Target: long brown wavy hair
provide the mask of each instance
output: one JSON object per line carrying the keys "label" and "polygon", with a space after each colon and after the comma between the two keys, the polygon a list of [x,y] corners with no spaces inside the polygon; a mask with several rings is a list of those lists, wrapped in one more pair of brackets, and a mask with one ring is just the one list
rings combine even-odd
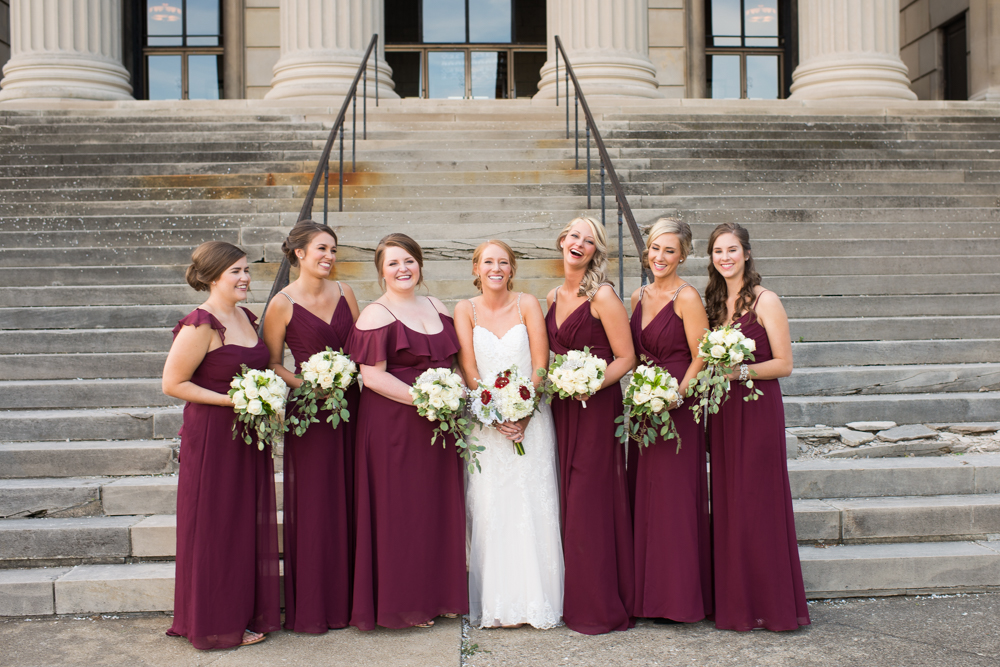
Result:
{"label": "long brown wavy hair", "polygon": [[708,254],[710,261],[708,267],[709,281],[705,291],[706,309],[711,327],[716,327],[725,323],[728,292],[726,280],[716,269],[712,260],[714,246],[718,237],[727,233],[733,234],[740,241],[745,257],[745,261],[742,284],[734,306],[733,317],[734,321],[746,311],[753,311],[752,307],[756,298],[755,287],[761,283],[761,277],[756,270],[751,252],[750,236],[746,229],[737,223],[728,222],[718,225],[712,232],[708,241]]}

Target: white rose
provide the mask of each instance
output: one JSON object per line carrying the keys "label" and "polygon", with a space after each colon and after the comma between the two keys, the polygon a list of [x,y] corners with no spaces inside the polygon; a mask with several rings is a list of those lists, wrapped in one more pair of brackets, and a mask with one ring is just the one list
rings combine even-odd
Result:
{"label": "white rose", "polygon": [[740,364],[744,358],[744,354],[739,350],[733,350],[730,355],[730,359],[733,364]]}
{"label": "white rose", "polygon": [[710,351],[712,357],[717,358],[721,358],[725,355],[726,351],[725,347],[721,345],[714,345]]}
{"label": "white rose", "polygon": [[431,421],[436,421],[437,419],[437,413],[435,410],[431,409],[432,410],[428,410],[426,414],[426,418]]}
{"label": "white rose", "polygon": [[302,374],[305,381],[312,383],[316,383],[318,378],[318,374],[313,371],[304,371]]}
{"label": "white rose", "polygon": [[676,403],[679,398],[679,395],[677,391],[673,389],[667,391],[665,398],[667,402],[671,404]]}
{"label": "white rose", "polygon": [[434,408],[439,410],[443,408],[446,402],[439,396],[432,396],[429,400],[430,405]]}
{"label": "white rose", "polygon": [[323,388],[328,389],[332,387],[334,380],[332,374],[327,372],[319,375],[318,379],[320,384]]}
{"label": "white rose", "polygon": [[257,399],[254,399],[249,401],[246,407],[247,412],[252,415],[258,415],[262,414],[263,410],[263,405],[261,401]]}
{"label": "white rose", "polygon": [[756,348],[756,341],[752,338],[746,338],[743,342],[743,347],[750,352],[754,352]]}
{"label": "white rose", "polygon": [[742,338],[742,334],[741,334],[736,330],[731,330],[725,335],[724,340],[725,344],[729,346],[735,345]]}
{"label": "white rose", "polygon": [[247,407],[247,400],[242,392],[237,392],[239,393],[234,394],[232,398],[234,405],[237,409],[242,410]]}
{"label": "white rose", "polygon": [[230,384],[231,389],[232,388],[237,388],[237,389],[241,388],[241,379],[237,376],[238,377],[234,377]]}
{"label": "white rose", "polygon": [[251,384],[251,386],[247,387],[244,384],[244,393],[248,399],[258,399],[259,394],[258,388],[254,385]]}
{"label": "white rose", "polygon": [[586,395],[590,393],[588,384],[584,382],[575,383],[573,391],[574,395]]}
{"label": "white rose", "polygon": [[448,407],[451,411],[455,411],[459,409],[460,405],[460,399],[454,398],[447,402]]}
{"label": "white rose", "polygon": [[259,399],[265,402],[270,402],[273,397],[273,395],[267,387],[262,387],[259,391],[258,395]]}
{"label": "white rose", "polygon": [[655,413],[658,413],[662,411],[666,404],[661,398],[655,398],[651,400],[650,406]]}
{"label": "white rose", "polygon": [[651,397],[650,393],[644,389],[633,394],[633,402],[638,405],[644,404],[650,401]]}
{"label": "white rose", "polygon": [[322,358],[318,364],[318,369],[321,371],[330,371],[333,367],[333,363],[330,359]]}
{"label": "white rose", "polygon": [[725,335],[722,330],[715,330],[710,332],[708,336],[708,341],[714,345],[722,344],[725,340]]}

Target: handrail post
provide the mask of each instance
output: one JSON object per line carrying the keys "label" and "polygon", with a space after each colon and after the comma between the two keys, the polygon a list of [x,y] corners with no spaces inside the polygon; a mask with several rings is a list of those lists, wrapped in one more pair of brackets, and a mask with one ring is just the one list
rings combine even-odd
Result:
{"label": "handrail post", "polygon": [[356,170],[356,101],[357,97],[356,90],[352,98],[352,170],[353,174]]}
{"label": "handrail post", "polygon": [[555,90],[556,106],[559,107],[559,53],[558,42],[555,48]]}
{"label": "handrail post", "polygon": [[[379,105],[378,73],[377,59],[378,41],[378,37],[377,33],[374,37],[375,74],[375,87],[376,107],[380,106]],[[366,58],[365,69],[367,71],[367,60]]]}
{"label": "handrail post", "polygon": [[586,156],[587,178],[587,205],[588,211],[591,207],[591,169],[590,146],[590,127],[589,122],[586,125]]}
{"label": "handrail post", "polygon": [[569,139],[569,70],[567,65],[565,76],[566,100],[566,139]]}
{"label": "handrail post", "polygon": [[605,192],[605,168],[603,160],[601,162],[600,174],[601,178],[601,217],[602,225],[606,227],[606,215]]}
{"label": "handrail post", "polygon": [[619,266],[619,295],[623,300],[624,296],[624,262],[623,239],[623,211],[621,202],[618,202],[618,244]]}
{"label": "handrail post", "polygon": [[367,58],[364,64],[363,77],[363,139],[367,141],[367,117],[366,113],[367,105]]}
{"label": "handrail post", "polygon": [[344,173],[343,167],[344,159],[344,128],[341,122],[340,129],[340,168],[338,193],[339,199],[339,211],[343,213],[343,195]]}
{"label": "handrail post", "polygon": [[328,195],[329,173],[329,161],[327,160],[324,171],[324,200],[323,213],[324,211],[323,223],[328,225]]}

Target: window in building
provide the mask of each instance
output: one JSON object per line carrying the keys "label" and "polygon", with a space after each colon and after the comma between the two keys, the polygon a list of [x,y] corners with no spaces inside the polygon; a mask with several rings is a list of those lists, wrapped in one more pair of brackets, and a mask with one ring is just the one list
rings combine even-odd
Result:
{"label": "window in building", "polygon": [[707,0],[706,7],[708,12],[706,45],[708,96],[715,99],[780,99],[786,95],[786,65],[789,42],[788,0]]}
{"label": "window in building", "polygon": [[942,28],[944,35],[944,72],[945,100],[968,100],[968,49],[966,23],[966,16],[964,12],[959,19]]}
{"label": "window in building", "polygon": [[220,0],[145,0],[143,55],[144,64],[145,98],[152,100],[191,99],[220,99],[222,95],[223,49],[222,45]]}
{"label": "window in building", "polygon": [[546,59],[545,1],[540,0],[385,0],[385,57],[393,72],[396,92],[404,97],[467,99],[501,99],[533,96],[537,91],[540,70]]}
{"label": "window in building", "polygon": [[9,0],[0,0],[0,70],[4,66],[9,59],[11,54],[11,48],[10,13]]}

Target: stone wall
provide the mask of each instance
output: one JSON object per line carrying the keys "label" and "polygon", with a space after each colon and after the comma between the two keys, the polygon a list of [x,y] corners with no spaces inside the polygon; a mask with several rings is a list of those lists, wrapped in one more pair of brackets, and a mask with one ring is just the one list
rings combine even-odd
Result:
{"label": "stone wall", "polygon": [[649,57],[656,68],[660,91],[667,98],[686,98],[687,82],[687,62],[688,46],[687,41],[688,11],[685,6],[691,3],[687,0],[649,0],[648,18]]}
{"label": "stone wall", "polygon": [[945,100],[945,42],[943,28],[969,10],[969,0],[900,0],[900,57],[908,68],[912,91],[922,100]]}
{"label": "stone wall", "polygon": [[280,56],[280,0],[245,0],[245,14],[244,35],[245,43],[245,98],[250,99],[262,99],[270,89],[274,66]]}

